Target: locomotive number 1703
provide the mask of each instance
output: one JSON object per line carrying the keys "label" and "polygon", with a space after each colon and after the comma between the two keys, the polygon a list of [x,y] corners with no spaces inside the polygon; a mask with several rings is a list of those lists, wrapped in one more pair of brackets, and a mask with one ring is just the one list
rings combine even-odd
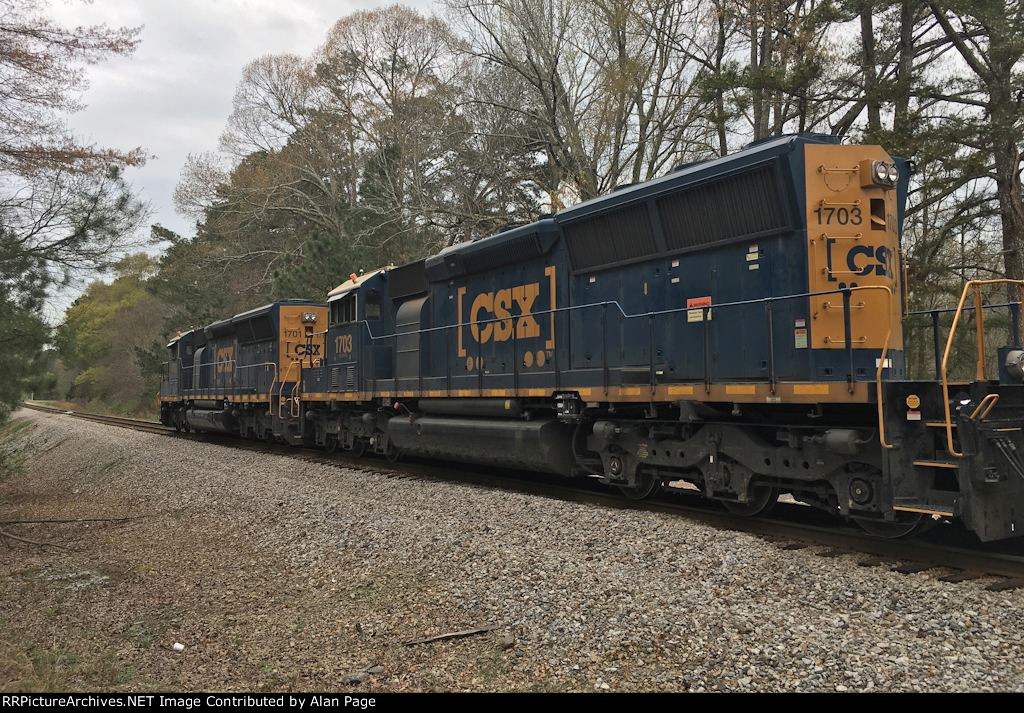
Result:
{"label": "locomotive number 1703", "polygon": [[855,205],[849,208],[845,207],[838,207],[823,205],[819,205],[814,212],[817,215],[818,223],[824,225],[829,225],[834,223],[840,225],[860,225],[863,219],[862,215],[862,211],[859,205]]}
{"label": "locomotive number 1703", "polygon": [[350,354],[353,350],[353,334],[346,334],[335,337],[336,352],[340,354]]}

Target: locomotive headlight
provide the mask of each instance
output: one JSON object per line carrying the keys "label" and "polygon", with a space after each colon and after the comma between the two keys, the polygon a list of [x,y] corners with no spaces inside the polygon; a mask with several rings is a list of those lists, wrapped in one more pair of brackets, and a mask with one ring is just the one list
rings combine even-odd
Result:
{"label": "locomotive headlight", "polygon": [[895,185],[899,177],[899,172],[896,166],[885,161],[865,159],[860,162],[859,167],[862,187],[879,186],[888,188]]}
{"label": "locomotive headlight", "polygon": [[317,321],[317,317],[316,313],[311,312],[307,312],[302,314],[302,322],[310,322],[314,323]]}

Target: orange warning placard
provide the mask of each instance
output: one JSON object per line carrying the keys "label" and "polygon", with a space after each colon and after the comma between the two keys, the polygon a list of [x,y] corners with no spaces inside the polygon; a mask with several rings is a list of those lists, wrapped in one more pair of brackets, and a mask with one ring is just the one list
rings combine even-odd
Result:
{"label": "orange warning placard", "polygon": [[[687,299],[687,322],[698,322],[703,321],[703,308],[712,306],[712,299],[710,296],[700,297]],[[711,311],[708,309],[708,319],[711,320]]]}

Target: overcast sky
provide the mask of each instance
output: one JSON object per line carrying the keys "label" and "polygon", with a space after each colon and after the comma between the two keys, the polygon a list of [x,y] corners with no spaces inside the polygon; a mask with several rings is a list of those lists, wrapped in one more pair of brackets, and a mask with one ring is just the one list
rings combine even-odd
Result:
{"label": "overcast sky", "polygon": [[[339,18],[355,10],[390,4],[368,0],[95,0],[92,4],[79,0],[52,0],[51,12],[58,23],[73,26],[104,23],[115,26],[143,26],[140,46],[132,57],[105,62],[89,68],[90,87],[84,98],[87,108],[68,119],[78,135],[101,145],[125,149],[141,146],[152,156],[145,166],[128,174],[139,194],[153,206],[152,221],[189,236],[192,222],[174,212],[172,193],[187,153],[215,150],[230,109],[233,92],[245,63],[263,54],[286,52],[307,55],[323,41],[330,26]],[[404,0],[403,4],[430,12],[431,0]]]}

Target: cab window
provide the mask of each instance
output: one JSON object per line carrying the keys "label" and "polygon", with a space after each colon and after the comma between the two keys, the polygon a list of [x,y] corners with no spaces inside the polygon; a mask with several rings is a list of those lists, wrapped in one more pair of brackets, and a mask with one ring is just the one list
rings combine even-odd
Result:
{"label": "cab window", "polygon": [[342,325],[351,323],[356,321],[356,295],[353,293],[331,303],[331,321],[332,325]]}
{"label": "cab window", "polygon": [[381,304],[379,294],[371,293],[366,297],[365,304],[365,318],[369,320],[374,319],[379,319],[381,315]]}

